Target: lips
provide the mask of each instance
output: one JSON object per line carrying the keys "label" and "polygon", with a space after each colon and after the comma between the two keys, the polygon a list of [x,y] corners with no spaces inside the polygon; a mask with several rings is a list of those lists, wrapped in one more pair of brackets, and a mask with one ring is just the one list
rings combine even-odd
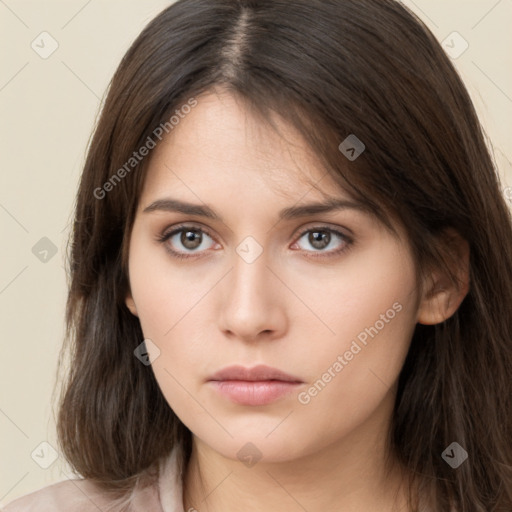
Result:
{"label": "lips", "polygon": [[246,368],[242,366],[230,366],[215,373],[208,381],[212,388],[222,396],[239,405],[250,406],[261,406],[270,404],[281,398],[291,394],[303,381],[299,378],[274,368],[262,365],[251,368]]}
{"label": "lips", "polygon": [[266,381],[278,381],[294,383],[302,383],[303,381],[299,378],[281,371],[281,370],[264,365],[259,365],[252,368],[248,368],[238,365],[227,367],[212,375],[208,380],[211,381]]}

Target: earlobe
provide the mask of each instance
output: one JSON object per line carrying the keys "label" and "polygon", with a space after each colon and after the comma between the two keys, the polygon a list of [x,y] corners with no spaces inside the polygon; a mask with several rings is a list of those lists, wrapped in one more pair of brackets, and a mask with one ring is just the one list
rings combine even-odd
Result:
{"label": "earlobe", "polygon": [[[447,251],[447,262],[450,270],[439,269],[431,274],[428,281],[425,285],[423,294],[417,315],[417,322],[426,325],[433,325],[441,323],[452,316],[456,312],[469,290],[469,246],[468,242],[451,229],[446,233],[448,241],[447,247],[443,248]],[[450,279],[450,273],[456,277],[456,283]]]}
{"label": "earlobe", "polygon": [[137,311],[134,300],[133,299],[131,295],[132,294],[128,294],[125,300],[125,303],[127,307],[133,315],[138,317]]}

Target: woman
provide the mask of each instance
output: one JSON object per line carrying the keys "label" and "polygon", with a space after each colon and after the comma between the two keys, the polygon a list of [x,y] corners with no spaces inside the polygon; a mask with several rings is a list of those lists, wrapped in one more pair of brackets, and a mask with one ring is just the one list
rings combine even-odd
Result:
{"label": "woman", "polygon": [[271,1],[179,0],[154,19],[131,46],[115,74],[89,150],[78,193],[70,259],[71,278],[67,314],[72,363],[59,407],[58,432],[63,454],[82,479],[61,482],[14,501],[5,511],[40,510],[221,511],[241,510],[510,511],[512,506],[511,394],[512,344],[512,224],[473,105],[456,71],[429,30],[400,3],[390,0]]}

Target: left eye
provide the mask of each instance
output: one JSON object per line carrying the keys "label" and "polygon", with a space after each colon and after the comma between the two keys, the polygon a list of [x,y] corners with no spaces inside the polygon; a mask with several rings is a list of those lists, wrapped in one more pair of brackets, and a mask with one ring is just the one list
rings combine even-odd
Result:
{"label": "left eye", "polygon": [[[349,237],[338,231],[327,227],[320,227],[316,228],[311,228],[301,234],[298,240],[300,240],[307,236],[307,243],[314,248],[314,251],[308,251],[313,252],[330,253],[328,254],[337,253],[343,251],[350,243]],[[336,237],[339,241],[338,244],[331,244]],[[323,250],[330,247],[330,250]],[[297,241],[294,245],[298,245]]]}

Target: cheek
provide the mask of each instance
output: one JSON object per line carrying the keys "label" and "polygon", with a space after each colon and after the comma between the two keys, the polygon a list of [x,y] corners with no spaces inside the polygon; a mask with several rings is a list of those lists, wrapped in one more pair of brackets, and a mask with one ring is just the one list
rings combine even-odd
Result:
{"label": "cheek", "polygon": [[298,399],[308,417],[320,416],[329,410],[329,419],[326,423],[324,432],[327,438],[330,432],[334,436],[345,430],[353,429],[375,411],[385,399],[391,399],[391,394],[406,357],[415,326],[416,305],[417,295],[413,262],[393,245],[383,245],[379,251],[364,255],[347,265],[343,277],[325,282],[321,316],[323,323],[330,328],[321,330],[326,334],[314,344],[322,349],[302,354],[302,358],[308,358],[312,365],[310,386],[305,389]]}
{"label": "cheek", "polygon": [[132,238],[133,242],[130,248],[129,269],[131,291],[137,308],[137,312],[144,336],[151,339],[163,341],[171,338],[174,331],[188,320],[187,316],[200,300],[205,284],[199,277],[189,270],[170,263],[170,257],[163,248],[146,241],[140,235]]}
{"label": "cheek", "polygon": [[158,348],[157,357],[152,359],[151,369],[166,400],[170,406],[187,425],[189,416],[194,422],[200,420],[206,422],[208,418],[203,418],[204,410],[200,405],[199,386],[195,378],[204,360],[204,337],[199,335],[194,320],[202,305],[201,298],[204,294],[205,280],[196,275],[169,263],[169,258],[164,251],[148,245],[134,243],[130,250],[129,266],[131,291],[136,304],[138,316],[145,339],[150,339]]}
{"label": "cheek", "polygon": [[[158,383],[168,403],[178,414],[186,416],[196,402],[190,396],[197,397],[200,390],[199,376],[207,375],[206,367],[210,361],[204,339],[213,339],[211,332],[214,326],[211,321],[204,321],[210,298],[207,294],[214,286],[219,277],[214,269],[205,276],[198,273],[192,265],[177,265],[169,261],[169,257],[164,250],[139,243],[131,248],[129,264],[131,291],[136,304],[138,316],[145,339],[150,339],[158,348],[158,357],[152,361],[151,367]],[[200,408],[194,411],[193,417],[200,417],[204,410]]]}
{"label": "cheek", "polygon": [[[406,252],[388,239],[384,238],[373,244],[371,250],[361,251],[349,257],[337,267],[324,272],[317,272],[314,277],[298,271],[294,279],[296,292],[317,316],[317,321],[309,314],[311,325],[320,336],[316,344],[338,351],[349,349],[352,340],[359,339],[364,347],[365,341],[379,338],[383,342],[388,339],[408,339],[412,328],[415,324],[415,312],[417,296],[414,263]],[[305,328],[308,322],[303,322]]]}
{"label": "cheek", "polygon": [[[297,396],[297,405],[294,410],[295,424],[286,434],[292,439],[302,435],[308,435],[307,430],[317,433],[317,442],[324,445],[363,429],[370,425],[385,424],[389,421],[395,398],[397,378],[400,372],[407,353],[412,332],[407,312],[403,309],[379,331],[372,330],[373,324],[360,331],[367,335],[365,344],[360,342],[357,336],[340,339],[338,344],[330,346],[328,352],[324,349],[314,362],[316,375]],[[354,326],[353,331],[357,331],[359,327]]]}

